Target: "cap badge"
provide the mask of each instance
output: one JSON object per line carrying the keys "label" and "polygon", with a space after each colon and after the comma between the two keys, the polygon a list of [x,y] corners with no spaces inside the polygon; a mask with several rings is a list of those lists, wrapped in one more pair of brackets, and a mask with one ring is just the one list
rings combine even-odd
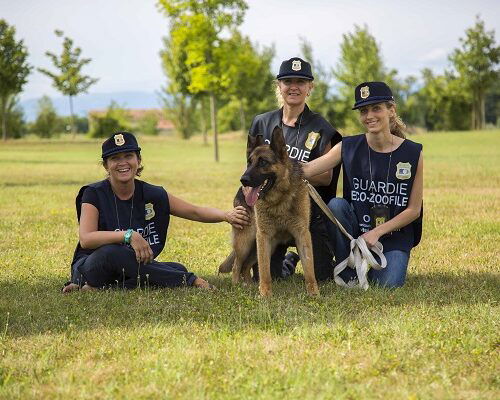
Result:
{"label": "cap badge", "polygon": [[146,203],[145,206],[145,220],[149,220],[153,218],[155,215],[155,213],[154,208],[152,203]]}
{"label": "cap badge", "polygon": [[310,150],[313,150],[314,146],[315,147],[319,140],[321,136],[321,134],[317,132],[310,132],[305,143],[305,147]]}
{"label": "cap badge", "polygon": [[292,65],[291,67],[293,71],[300,71],[301,69],[301,61],[299,60],[294,60],[292,61]]}
{"label": "cap badge", "polygon": [[117,146],[121,146],[125,144],[125,140],[123,136],[123,134],[116,134],[115,136],[114,134],[114,139],[115,143]]}
{"label": "cap badge", "polygon": [[396,178],[400,179],[401,180],[406,180],[411,178],[411,165],[408,161],[407,163],[399,162],[396,166]]}
{"label": "cap badge", "polygon": [[369,97],[370,95],[369,86],[364,86],[360,88],[360,95],[362,99],[365,99]]}

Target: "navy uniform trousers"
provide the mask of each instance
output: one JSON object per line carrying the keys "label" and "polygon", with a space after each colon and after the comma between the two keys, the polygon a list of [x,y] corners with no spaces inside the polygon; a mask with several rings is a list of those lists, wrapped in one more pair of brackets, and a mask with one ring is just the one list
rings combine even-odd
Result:
{"label": "navy uniform trousers", "polygon": [[110,286],[115,286],[129,289],[133,289],[139,286],[162,287],[176,287],[184,285],[191,286],[197,277],[188,271],[183,265],[178,263],[153,261],[146,264],[138,263],[133,249],[127,246],[118,244],[110,244],[99,247],[91,254],[76,261],[72,267],[72,282],[81,285],[87,284],[93,287],[100,288]]}

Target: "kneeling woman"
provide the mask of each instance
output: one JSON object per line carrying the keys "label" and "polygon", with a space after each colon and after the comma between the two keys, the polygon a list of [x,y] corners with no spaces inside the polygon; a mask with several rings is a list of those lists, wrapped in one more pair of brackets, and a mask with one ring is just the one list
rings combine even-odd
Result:
{"label": "kneeling woman", "polygon": [[68,292],[80,288],[85,289],[100,288],[112,285],[132,289],[140,285],[147,285],[155,287],[175,287],[183,285],[205,288],[213,288],[208,282],[196,276],[179,263],[154,261],[165,245],[170,215],[202,222],[227,222],[238,228],[248,224],[249,218],[242,206],[227,212],[214,208],[200,207],[188,203],[166,192],[164,188],[135,179],[142,172],[140,148],[134,135],[127,132],[121,132],[113,135],[102,144],[103,165],[108,173],[108,179],[81,187],[76,200],[76,206],[79,223],[79,241],[73,259],[71,273],[71,281],[65,285],[63,292]]}
{"label": "kneeling woman", "polygon": [[[351,235],[357,237],[361,234],[370,248],[379,240],[383,245],[388,267],[381,270],[370,269],[368,279],[382,286],[394,288],[404,285],[411,248],[419,244],[422,228],[423,164],[422,145],[406,139],[403,132],[404,125],[396,113],[396,106],[390,89],[384,82],[365,82],[356,87],[354,109],[359,109],[360,119],[366,130],[366,134],[344,137],[342,142],[336,145],[325,155],[304,165],[306,178],[328,170],[342,163],[343,175],[343,198],[333,198],[328,205],[332,212]],[[337,263],[345,259],[350,252],[349,241],[334,224],[329,223],[329,234],[334,246]],[[338,275],[347,282],[356,278],[356,273],[351,268],[347,268]]]}

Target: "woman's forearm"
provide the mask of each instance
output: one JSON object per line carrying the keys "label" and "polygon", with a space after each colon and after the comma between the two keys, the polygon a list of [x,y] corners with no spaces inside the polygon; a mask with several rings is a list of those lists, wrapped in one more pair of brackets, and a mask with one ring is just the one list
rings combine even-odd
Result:
{"label": "woman's forearm", "polygon": [[382,236],[389,233],[397,230],[408,225],[417,219],[420,215],[421,207],[417,208],[408,208],[403,211],[388,221],[380,225],[373,229],[379,236]]}
{"label": "woman's forearm", "polygon": [[85,249],[95,249],[101,246],[108,244],[118,244],[124,242],[125,231],[95,231],[84,233],[80,232],[79,239],[81,247]]}
{"label": "woman's forearm", "polygon": [[332,149],[322,156],[303,165],[303,169],[305,177],[309,179],[315,176],[329,171],[335,167],[340,164],[341,160],[341,142],[336,144]]}

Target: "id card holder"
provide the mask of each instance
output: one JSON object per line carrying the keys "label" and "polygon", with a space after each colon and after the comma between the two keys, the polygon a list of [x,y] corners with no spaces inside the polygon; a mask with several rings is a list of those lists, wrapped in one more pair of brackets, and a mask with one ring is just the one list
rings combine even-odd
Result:
{"label": "id card holder", "polygon": [[371,225],[371,229],[373,229],[378,226],[386,222],[390,219],[390,211],[388,206],[382,205],[375,205],[370,208]]}

